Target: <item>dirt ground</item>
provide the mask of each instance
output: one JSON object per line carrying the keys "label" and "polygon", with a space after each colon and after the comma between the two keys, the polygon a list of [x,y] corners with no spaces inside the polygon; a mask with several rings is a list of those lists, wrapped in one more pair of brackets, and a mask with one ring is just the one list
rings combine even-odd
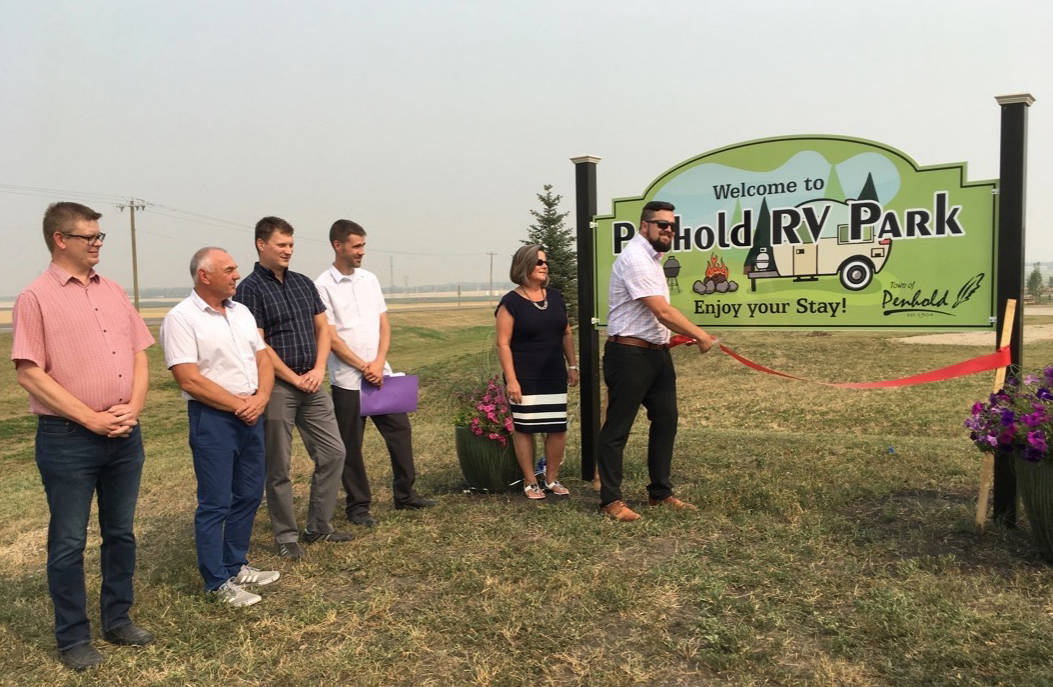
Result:
{"label": "dirt ground", "polygon": [[[995,332],[950,332],[897,338],[892,340],[901,343],[939,345],[995,346]],[[1033,324],[1024,326],[1024,341],[1029,342],[1053,340],[1053,324]],[[1053,306],[1040,306],[1027,306],[1026,312],[1028,316],[1053,316]]]}

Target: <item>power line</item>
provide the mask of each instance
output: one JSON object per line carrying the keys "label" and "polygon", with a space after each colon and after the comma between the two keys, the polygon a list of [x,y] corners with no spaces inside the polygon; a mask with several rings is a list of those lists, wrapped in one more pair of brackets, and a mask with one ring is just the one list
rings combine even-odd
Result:
{"label": "power line", "polygon": [[82,199],[98,200],[109,203],[124,200],[123,196],[112,194],[78,191],[63,189],[6,184],[0,184],[0,192],[21,195],[52,197],[58,196],[67,197],[74,197]]}
{"label": "power line", "polygon": [[192,217],[222,224],[229,225],[235,228],[246,229],[250,227],[246,223],[230,220],[201,213],[185,210],[164,204],[154,202],[146,200],[147,204],[155,208],[159,208],[186,215]]}
{"label": "power line", "polygon": [[[255,231],[252,227],[229,220],[208,215],[179,209],[163,204],[146,201],[148,207],[152,208],[153,214],[181,221],[202,223],[217,228],[250,232]],[[477,257],[483,254],[479,252],[449,253],[402,251],[371,248],[369,253],[396,256],[441,257]],[[328,245],[329,240],[305,235],[299,232],[296,236],[298,241],[304,241],[317,244]],[[164,208],[172,212],[165,212],[155,208]],[[186,217],[171,213],[174,212],[182,213]]]}
{"label": "power line", "polygon": [[[134,201],[151,209],[152,214],[174,220],[203,224],[210,227],[248,233],[254,230],[252,225],[212,215],[183,209],[159,202],[135,198]],[[128,196],[61,189],[8,184],[0,184],[0,193],[23,196],[52,198],[61,197],[77,200],[95,201],[115,205],[119,210],[127,206]],[[477,257],[483,255],[497,255],[485,252],[458,252],[406,251],[371,248],[370,253],[391,256],[422,257]],[[329,245],[328,238],[317,238],[300,234],[297,240],[314,244]],[[147,229],[138,228],[144,233],[173,238]]]}
{"label": "power line", "polygon": [[195,224],[244,233],[251,233],[253,228],[242,225],[235,226],[214,221],[182,216],[155,209],[160,206],[148,203],[148,207],[151,208],[152,214],[184,222],[190,222]]}

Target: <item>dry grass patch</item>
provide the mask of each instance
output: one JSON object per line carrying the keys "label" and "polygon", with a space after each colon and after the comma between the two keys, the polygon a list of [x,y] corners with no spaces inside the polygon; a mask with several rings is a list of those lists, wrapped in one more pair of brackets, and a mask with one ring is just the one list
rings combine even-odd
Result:
{"label": "dry grass patch", "polygon": [[[755,685],[1050,684],[1053,665],[1046,638],[1053,632],[1053,578],[1028,545],[1025,528],[974,534],[969,526],[979,460],[960,426],[971,402],[987,393],[989,376],[890,391],[845,391],[758,375],[723,355],[677,349],[681,419],[673,476],[679,493],[702,510],[683,515],[641,506],[645,519],[627,526],[598,517],[596,494],[579,480],[578,438],[572,433],[564,479],[574,494],[569,500],[529,503],[516,493],[489,495],[464,493],[449,418],[456,389],[498,370],[492,350],[492,311],[487,307],[392,313],[395,367],[422,376],[421,410],[413,416],[420,489],[440,502],[423,514],[392,509],[388,460],[376,431],[367,429],[366,453],[379,525],[345,545],[312,545],[303,564],[285,564],[274,555],[266,509],[258,515],[250,554],[255,565],[280,568],[283,579],[262,591],[264,602],[242,611],[220,607],[203,596],[193,551],[194,480],[186,440],[185,409],[155,347],[151,352],[153,387],[143,421],[147,455],[138,513],[139,559],[135,618],[159,634],[158,643],[138,651],[99,644],[107,661],[89,676],[71,676],[55,662],[44,566],[47,511],[32,455],[32,420],[24,417],[25,400],[8,367],[0,370],[0,582],[8,593],[0,609],[0,684],[228,685]],[[947,365],[987,349],[895,344],[885,334],[734,331],[727,343],[751,359],[803,377],[833,381],[887,379]],[[634,506],[646,503],[646,427],[641,418],[626,449],[626,496]],[[299,442],[294,449],[294,487],[302,517],[311,467]],[[92,618],[97,615],[98,540],[94,533],[86,559]]]}

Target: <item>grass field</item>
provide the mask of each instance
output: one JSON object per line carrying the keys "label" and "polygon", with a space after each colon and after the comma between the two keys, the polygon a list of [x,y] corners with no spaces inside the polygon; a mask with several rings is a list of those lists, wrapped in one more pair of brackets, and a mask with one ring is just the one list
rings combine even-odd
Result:
{"label": "grass field", "polygon": [[[139,559],[135,618],[160,638],[141,651],[97,643],[107,662],[88,675],[71,675],[56,663],[44,565],[47,511],[33,456],[34,422],[8,364],[0,372],[0,684],[24,685],[1040,685],[1053,683],[1053,575],[1029,545],[1027,529],[972,531],[980,460],[961,426],[970,405],[989,391],[990,374],[900,390],[844,391],[758,374],[719,354],[676,349],[682,415],[673,475],[679,494],[701,510],[684,516],[641,508],[645,519],[625,526],[597,515],[598,496],[579,479],[578,439],[572,426],[565,477],[573,498],[534,505],[520,496],[465,494],[454,451],[450,418],[453,389],[496,369],[488,307],[453,311],[392,313],[394,366],[422,375],[421,410],[413,416],[420,490],[440,503],[424,514],[391,508],[390,469],[375,430],[368,430],[366,448],[380,525],[347,545],[314,545],[301,565],[284,564],[273,554],[267,512],[261,507],[250,553],[255,564],[284,574],[255,607],[238,610],[211,604],[202,593],[193,550],[194,481],[186,438],[185,408],[155,346],[151,349],[152,387],[143,421],[147,458],[138,511]],[[895,333],[735,332],[725,334],[726,343],[747,357],[798,376],[834,381],[884,379],[920,372],[987,352],[987,347],[894,344]],[[633,506],[644,500],[646,424],[640,421],[626,451],[626,493]],[[92,621],[97,617],[98,536],[93,526],[86,561]],[[294,467],[301,516],[310,470],[302,446],[297,445]],[[1048,343],[1025,348],[1029,364],[1049,362]],[[10,335],[2,335],[0,353],[9,358]]]}

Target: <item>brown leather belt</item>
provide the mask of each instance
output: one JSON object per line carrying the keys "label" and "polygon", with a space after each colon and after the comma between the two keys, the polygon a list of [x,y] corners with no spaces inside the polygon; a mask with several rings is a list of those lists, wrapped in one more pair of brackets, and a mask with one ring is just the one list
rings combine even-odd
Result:
{"label": "brown leather belt", "polygon": [[641,338],[626,336],[613,335],[608,337],[608,341],[614,343],[618,344],[655,350],[668,350],[669,344],[659,344],[653,343]]}

